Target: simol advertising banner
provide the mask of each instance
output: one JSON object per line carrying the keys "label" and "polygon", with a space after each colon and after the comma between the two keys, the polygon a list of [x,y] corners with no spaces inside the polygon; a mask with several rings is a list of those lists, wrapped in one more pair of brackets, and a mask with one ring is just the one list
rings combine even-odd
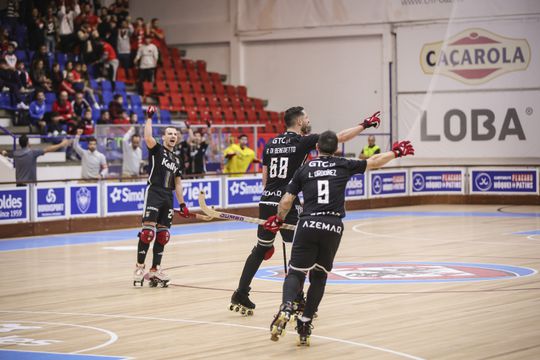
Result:
{"label": "simol advertising banner", "polygon": [[428,169],[424,168],[414,168],[410,170],[410,195],[433,194],[465,194],[465,177],[464,179],[465,169],[447,168]]}
{"label": "simol advertising banner", "polygon": [[100,185],[96,184],[71,184],[69,188],[70,207],[70,213],[71,217],[94,217],[101,216],[101,212]]}
{"label": "simol advertising banner", "polygon": [[117,215],[142,213],[145,199],[145,195],[147,186],[146,183],[134,182],[129,183],[107,183],[104,185],[105,199],[104,206],[105,204],[105,215]]}
{"label": "simol advertising banner", "polygon": [[52,186],[38,186],[34,187],[34,204],[33,208],[34,212],[34,219],[37,221],[59,219],[66,218],[68,213],[68,192],[66,187],[62,186]]}
{"label": "simol advertising banner", "polygon": [[406,196],[408,192],[407,183],[407,170],[402,170],[398,171],[392,170],[379,170],[370,172],[370,197],[404,196]]}
{"label": "simol advertising banner", "polygon": [[226,207],[231,207],[254,206],[260,201],[263,190],[262,179],[261,177],[248,177],[236,178],[232,177],[225,180],[226,191],[225,204]]}
{"label": "simol advertising banner", "polygon": [[456,90],[507,89],[516,89],[540,87],[540,22],[525,19],[520,21],[496,21],[468,23],[455,23],[406,27],[397,28],[398,92],[424,92]]}
{"label": "simol advertising banner", "polygon": [[540,132],[539,110],[540,98],[540,91],[501,92],[412,94],[402,94],[398,96],[398,137],[411,140],[414,145],[416,158],[509,158],[540,157],[540,148],[537,137]]}
{"label": "simol advertising banner", "polygon": [[0,189],[0,224],[20,222],[24,222],[29,220],[29,192],[27,187],[16,187],[14,188],[4,188]]}
{"label": "simol advertising banner", "polygon": [[538,175],[538,169],[504,169],[474,168],[470,170],[470,194],[539,194]]}

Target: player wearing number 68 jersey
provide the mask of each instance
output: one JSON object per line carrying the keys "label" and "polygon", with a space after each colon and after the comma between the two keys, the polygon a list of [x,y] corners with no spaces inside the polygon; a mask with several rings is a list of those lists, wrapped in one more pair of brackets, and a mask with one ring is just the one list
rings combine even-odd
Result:
{"label": "player wearing number 68 jersey", "polygon": [[317,144],[319,158],[310,161],[298,169],[287,186],[286,191],[279,204],[276,215],[269,217],[264,226],[267,231],[277,232],[295,202],[300,191],[304,194],[304,210],[300,215],[294,238],[288,271],[283,287],[283,302],[271,325],[271,339],[277,342],[294,311],[293,302],[303,285],[307,272],[310,271],[310,284],[302,316],[297,319],[297,329],[299,336],[299,345],[309,345],[309,337],[311,333],[311,321],[323,296],[327,275],[332,269],[335,255],[338,249],[343,231],[343,224],[346,184],[353,175],[381,167],[396,157],[414,155],[414,149],[408,141],[396,142],[391,151],[375,155],[366,160],[352,160],[333,156],[337,149],[338,138],[334,132],[326,131],[321,134]]}
{"label": "player wearing number 68 jersey", "polygon": [[[310,151],[314,150],[319,138],[318,134],[307,135],[311,129],[310,120],[303,107],[298,106],[287,109],[284,118],[287,130],[269,141],[263,152],[263,162],[262,179],[264,188],[259,205],[259,218],[265,220],[269,217],[276,214],[278,204],[285,191],[286,187],[295,172],[305,161]],[[259,225],[257,233],[258,242],[246,260],[239,283],[238,288],[232,296],[230,310],[241,310],[242,314],[252,314],[255,305],[249,298],[250,284],[262,261],[270,259],[274,251],[274,245],[275,233],[268,231]],[[337,137],[339,142],[345,142],[354,138],[368,127],[378,127],[380,123],[378,111],[357,126],[338,132]],[[285,221],[291,224],[296,224],[301,207],[297,198]],[[291,242],[293,237],[293,230],[280,230],[281,236],[285,242]]]}

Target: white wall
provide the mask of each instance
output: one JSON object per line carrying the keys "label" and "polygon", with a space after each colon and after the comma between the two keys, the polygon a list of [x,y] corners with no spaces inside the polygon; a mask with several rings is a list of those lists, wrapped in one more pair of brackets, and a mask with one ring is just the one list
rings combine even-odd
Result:
{"label": "white wall", "polygon": [[230,45],[227,43],[203,44],[185,44],[178,47],[187,50],[187,58],[205,60],[207,63],[207,70],[210,72],[216,72],[227,75],[227,82],[230,82],[231,66],[230,55]]}

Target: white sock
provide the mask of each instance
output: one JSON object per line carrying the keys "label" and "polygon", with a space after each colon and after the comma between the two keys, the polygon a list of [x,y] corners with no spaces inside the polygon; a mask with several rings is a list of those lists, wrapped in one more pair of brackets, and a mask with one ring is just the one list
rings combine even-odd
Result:
{"label": "white sock", "polygon": [[311,319],[303,316],[301,316],[300,319],[302,322],[307,322],[311,321]]}

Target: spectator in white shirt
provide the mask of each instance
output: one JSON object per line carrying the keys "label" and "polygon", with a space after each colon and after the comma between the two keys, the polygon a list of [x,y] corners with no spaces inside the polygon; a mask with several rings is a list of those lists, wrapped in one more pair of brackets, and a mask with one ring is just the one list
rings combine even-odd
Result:
{"label": "spectator in white shirt", "polygon": [[71,5],[69,9],[66,9],[65,0],[62,0],[60,8],[58,13],[59,23],[58,32],[60,39],[60,45],[63,52],[69,52],[71,49],[75,40],[74,20],[81,12],[81,10],[77,0],[73,0],[73,4]]}
{"label": "spectator in white shirt", "polygon": [[154,82],[154,75],[158,60],[159,54],[157,47],[152,43],[152,38],[149,36],[145,36],[145,42],[138,49],[137,54],[134,60],[135,64],[138,64],[139,70],[139,92],[142,93],[143,86],[142,85],[144,81]]}
{"label": "spectator in white shirt", "polygon": [[80,136],[84,130],[79,128],[73,144],[75,150],[82,160],[81,165],[82,171],[80,176],[84,179],[96,179],[105,178],[108,172],[108,167],[105,156],[97,150],[97,143],[96,139],[92,137],[88,138],[88,149],[84,150],[79,144]]}
{"label": "spectator in white shirt", "polygon": [[122,176],[127,177],[135,176],[139,176],[140,172],[141,165],[142,159],[142,151],[140,147],[140,143],[141,139],[140,135],[135,133],[135,128],[131,127],[124,135],[122,145],[123,153]]}

